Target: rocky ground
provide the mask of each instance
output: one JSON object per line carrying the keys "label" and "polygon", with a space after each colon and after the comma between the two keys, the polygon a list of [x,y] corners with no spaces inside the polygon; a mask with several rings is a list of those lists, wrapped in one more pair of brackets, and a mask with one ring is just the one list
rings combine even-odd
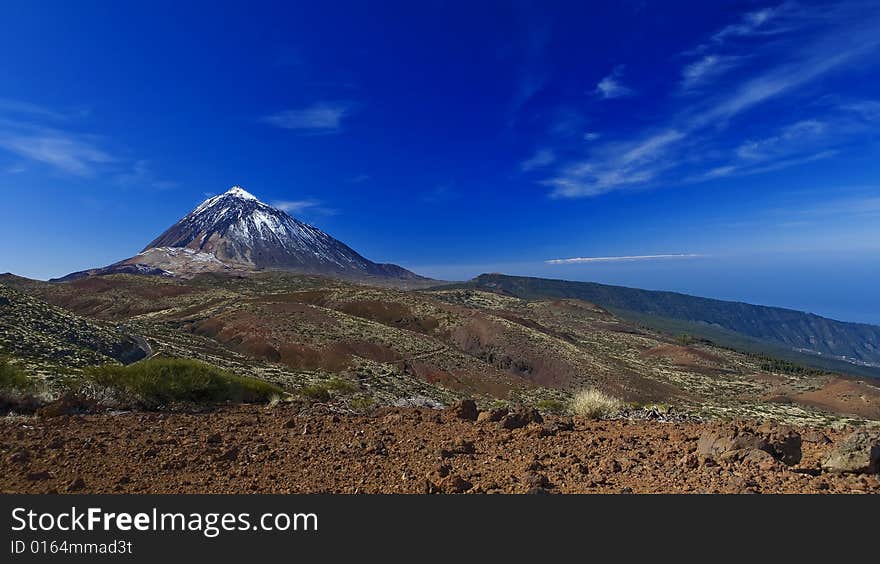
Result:
{"label": "rocky ground", "polygon": [[0,418],[0,493],[19,493],[576,493],[880,493],[877,466],[880,455],[880,435],[875,431],[796,428],[747,422],[709,423],[667,420],[665,415],[649,414],[641,419],[591,420],[537,414],[534,410],[479,411],[467,401],[447,410],[384,408],[370,415],[336,414],[319,405],[304,410],[290,405],[226,407],[206,413],[119,413],[45,418],[12,416]]}

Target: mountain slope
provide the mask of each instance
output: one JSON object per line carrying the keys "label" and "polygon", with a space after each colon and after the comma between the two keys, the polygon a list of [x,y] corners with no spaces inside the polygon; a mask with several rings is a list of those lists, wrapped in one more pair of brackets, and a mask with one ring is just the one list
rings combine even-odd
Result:
{"label": "mountain slope", "polygon": [[208,199],[156,238],[136,256],[103,268],[67,275],[62,281],[93,275],[126,273],[188,276],[205,272],[228,272],[258,270],[286,270],[356,279],[391,279],[416,282],[428,280],[396,265],[375,263],[365,258],[345,244],[320,230],[262,202],[239,186],[235,186],[223,194]]}
{"label": "mountain slope", "polygon": [[86,278],[59,285],[0,276],[0,280],[104,327],[122,327],[146,341],[153,355],[198,359],[239,374],[268,380],[298,395],[308,386],[326,387],[352,403],[436,406],[467,395],[488,403],[496,399],[557,409],[578,389],[593,387],[635,404],[663,404],[704,417],[744,416],[825,425],[838,416],[880,419],[880,388],[864,379],[846,378],[728,349],[698,340],[685,343],[622,319],[607,310],[576,299],[527,300],[474,289],[445,289],[413,292],[277,271],[267,271],[243,277],[206,274],[186,279],[123,275]]}
{"label": "mountain slope", "polygon": [[110,325],[89,320],[0,283],[0,356],[11,356],[43,366],[47,363],[69,368],[75,368],[117,360],[125,364],[144,358],[145,352],[134,339]]}
{"label": "mountain slope", "polygon": [[465,286],[505,293],[525,299],[569,298],[585,300],[619,312],[631,312],[646,316],[687,321],[694,327],[703,326],[731,331],[760,340],[778,344],[800,352],[834,358],[861,365],[880,367],[880,326],[841,322],[794,310],[703,298],[670,292],[644,290],[593,283],[510,276],[498,274],[484,274],[465,284]]}

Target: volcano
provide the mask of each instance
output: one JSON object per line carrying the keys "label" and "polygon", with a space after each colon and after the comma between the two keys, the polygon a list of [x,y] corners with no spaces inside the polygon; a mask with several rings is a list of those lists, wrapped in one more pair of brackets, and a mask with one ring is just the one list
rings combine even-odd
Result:
{"label": "volcano", "polygon": [[63,281],[90,276],[123,273],[186,277],[206,272],[229,272],[278,270],[338,277],[357,280],[380,279],[418,282],[429,280],[394,264],[383,264],[370,261],[345,244],[317,228],[263,202],[239,186],[234,186],[226,192],[206,200],[146,246],[138,255],[105,267],[73,273],[58,280]]}

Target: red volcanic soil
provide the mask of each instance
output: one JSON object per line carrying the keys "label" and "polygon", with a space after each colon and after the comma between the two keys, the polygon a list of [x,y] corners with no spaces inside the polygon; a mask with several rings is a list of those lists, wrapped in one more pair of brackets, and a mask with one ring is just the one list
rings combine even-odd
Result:
{"label": "red volcanic soil", "polygon": [[793,467],[774,460],[717,462],[695,455],[702,434],[726,427],[716,424],[622,420],[600,421],[554,417],[509,430],[503,422],[460,420],[453,410],[383,408],[373,415],[340,415],[319,411],[317,406],[303,413],[288,405],[271,408],[255,406],[228,407],[209,413],[129,413],[47,418],[6,417],[0,420],[0,492],[59,493],[281,493],[304,492],[371,493],[523,493],[527,492],[590,493],[723,492],[727,493],[880,492],[877,476],[830,474],[819,470],[820,461],[844,434],[803,429],[803,458]]}
{"label": "red volcanic soil", "polygon": [[880,387],[870,381],[844,377],[833,378],[828,384],[819,389],[793,396],[793,400],[799,403],[819,408],[834,413],[849,414],[875,420],[880,419]]}

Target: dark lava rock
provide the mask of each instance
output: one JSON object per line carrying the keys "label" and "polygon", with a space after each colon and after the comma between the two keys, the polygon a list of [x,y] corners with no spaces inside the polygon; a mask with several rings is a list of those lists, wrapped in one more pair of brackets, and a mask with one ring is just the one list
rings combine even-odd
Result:
{"label": "dark lava rock", "polygon": [[474,421],[478,420],[478,410],[475,401],[471,399],[463,399],[452,406],[453,415],[459,419]]}

